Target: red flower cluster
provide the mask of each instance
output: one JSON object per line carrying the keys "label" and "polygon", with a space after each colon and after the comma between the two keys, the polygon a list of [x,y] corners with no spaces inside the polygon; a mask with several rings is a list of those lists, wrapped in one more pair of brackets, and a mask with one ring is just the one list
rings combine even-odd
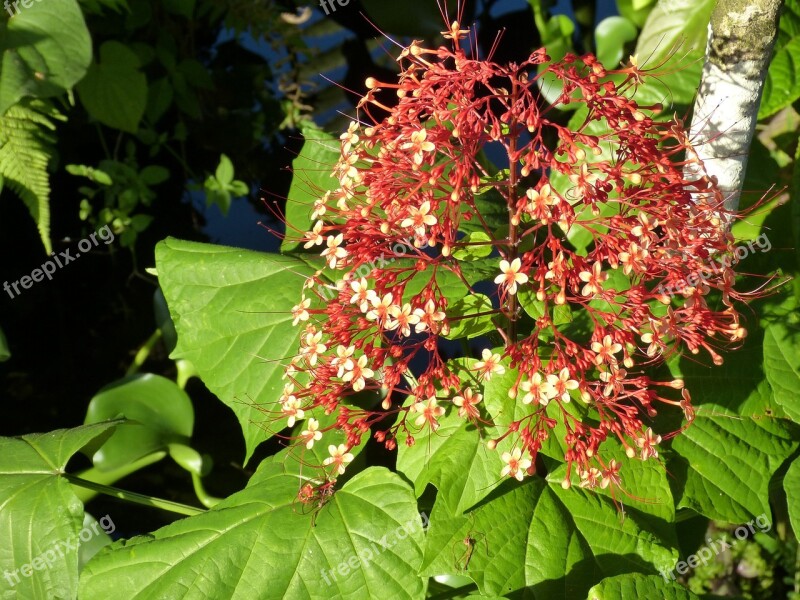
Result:
{"label": "red flower cluster", "polygon": [[[349,453],[374,426],[376,438],[392,450],[400,433],[411,446],[418,431],[435,431],[448,403],[456,406],[460,416],[481,425],[490,422],[479,388],[440,358],[436,345],[460,316],[449,311],[442,278],[459,278],[467,295],[479,278],[453,255],[484,242],[497,270],[483,280],[497,284],[494,321],[505,342],[503,351],[484,350],[481,360],[471,363],[473,383],[513,370],[517,376],[507,395],[529,410],[487,446],[507,443],[502,474],[519,478],[530,472],[542,444],[560,423],[566,432],[567,488],[573,466],[584,487],[619,484],[619,463],[602,459],[599,446],[610,436],[618,438],[630,457],[655,458],[661,437],[646,425],[660,402],[677,406],[692,420],[691,399],[681,380],[654,381],[643,371],[682,346],[695,354],[703,350],[719,365],[718,345],[740,341],[745,334],[731,300],[743,298],[733,290],[734,272],[726,267],[692,288],[685,282],[715,258],[733,251],[722,195],[705,174],[680,120],[655,121],[658,106],[640,107],[631,97],[646,75],[633,58],[626,67],[608,71],[591,54],[551,63],[543,48],[524,62],[505,66],[468,57],[458,42],[466,33],[455,23],[447,34],[454,48],[426,49],[414,42],[400,54],[401,73],[396,84],[367,80],[368,92],[358,105],[365,119],[376,104],[390,115],[368,126],[355,121],[341,137],[341,156],[334,169],[340,187],[319,197],[313,208],[313,229],[303,238],[306,248],[319,247],[328,267],[306,281],[303,298],[293,311],[295,324],[304,328],[300,350],[286,370],[289,381],[281,398],[282,412],[291,425],[313,407],[337,416],[334,427],[347,433],[346,445],[330,446],[331,476],[344,472]],[[556,105],[579,104],[588,109],[584,124],[573,131],[555,120],[555,105],[544,103],[537,84],[545,72],[564,86]],[[509,211],[506,228],[488,224],[478,199],[489,189]],[[364,410],[342,403],[345,398],[366,389],[380,390],[384,399],[380,409]],[[479,153],[490,145],[503,150],[509,166],[498,178],[487,171]],[[568,405],[573,399],[587,404],[597,425],[584,423]],[[399,98],[395,107],[379,105],[375,92],[392,88]],[[321,437],[315,420],[299,439],[309,447]],[[570,242],[572,232],[589,233],[593,241],[583,251]],[[482,226],[484,236],[465,236],[460,227],[467,221]],[[721,291],[723,310],[709,306],[705,298],[712,289]],[[408,365],[421,352],[427,367],[415,378]],[[575,320],[559,318],[564,312],[584,318],[583,330]],[[663,294],[664,287],[681,290],[677,299]],[[391,414],[395,422],[382,428],[375,425]],[[534,318],[525,331],[522,308]],[[591,133],[599,122],[605,126],[601,135]]]}

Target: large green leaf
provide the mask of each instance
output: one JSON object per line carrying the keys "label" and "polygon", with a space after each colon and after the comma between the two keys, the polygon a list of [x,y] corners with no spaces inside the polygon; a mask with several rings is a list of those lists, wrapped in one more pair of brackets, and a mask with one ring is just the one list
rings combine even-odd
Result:
{"label": "large green leaf", "polygon": [[796,310],[789,310],[783,318],[772,323],[766,328],[764,340],[764,369],[769,383],[772,388],[775,402],[782,407],[788,417],[800,424],[800,316]]}
{"label": "large green leaf", "polygon": [[460,513],[466,511],[487,496],[498,485],[503,464],[499,452],[487,449],[485,441],[476,427],[458,415],[454,408],[450,413],[440,420],[440,427],[434,432],[415,435],[415,444],[409,447],[401,441],[398,452],[397,469],[407,476],[415,485],[417,495],[421,495],[429,483],[433,483],[439,491],[439,497],[446,498],[448,504]]}
{"label": "large green leaf", "polygon": [[310,217],[315,200],[322,197],[326,191],[332,191],[338,188],[338,181],[333,175],[333,168],[340,156],[340,145],[334,137],[314,127],[308,126],[302,129],[305,141],[300,153],[292,162],[293,177],[286,203],[286,236],[281,245],[281,251],[286,252],[298,249],[302,244],[298,241],[312,226]]}
{"label": "large green leaf", "polygon": [[699,600],[698,596],[677,583],[665,581],[662,576],[635,574],[626,574],[605,579],[591,589],[587,596],[587,600],[617,600],[621,598],[656,598],[666,600]]}
{"label": "large green leaf", "polygon": [[636,53],[645,68],[654,68],[659,80],[666,99],[678,104],[690,104],[693,100],[699,84],[706,44],[708,23],[715,4],[715,0],[671,0],[658,3],[650,13],[637,42]]}
{"label": "large green leaf", "polygon": [[295,500],[301,479],[275,459],[264,462],[245,490],[235,494],[208,512],[176,522],[151,534],[116,543],[89,562],[81,577],[81,598],[112,598],[123,588],[130,600],[157,598],[183,599],[192,598],[270,599],[277,598],[424,598],[425,580],[416,575],[422,559],[423,532],[413,493],[407,483],[384,468],[372,468],[355,476],[330,498],[313,519]]}
{"label": "large green leaf", "polygon": [[687,507],[711,518],[737,524],[770,511],[768,489],[771,476],[798,446],[797,428],[790,421],[776,417],[770,389],[758,367],[761,363],[760,340],[748,338],[750,345],[730,356],[725,367],[704,367],[689,361],[683,367],[683,377],[696,405],[696,415],[693,423],[673,441],[672,449],[679,455],[668,464],[677,488],[678,507]]}
{"label": "large green leaf", "polygon": [[150,374],[140,374],[124,378],[105,387],[92,398],[88,408],[85,423],[96,423],[120,416],[125,417],[129,421],[121,424],[108,440],[93,453],[92,459],[95,466],[106,471],[117,469],[159,450],[166,450],[171,443],[187,443],[192,434],[194,419],[193,405],[187,394],[173,381],[158,375]]}
{"label": "large green leaf", "polygon": [[61,476],[70,458],[87,444],[108,431],[117,422],[106,422],[65,430],[59,430],[42,434],[31,434],[16,438],[0,438],[0,570],[5,576],[0,582],[0,597],[9,600],[20,598],[75,598],[78,585],[78,536],[84,521],[83,506],[68,482]]}
{"label": "large green leaf", "polygon": [[421,574],[461,573],[473,578],[483,594],[504,596],[526,587],[537,598],[578,598],[584,596],[592,584],[602,577],[635,571],[653,573],[660,569],[672,569],[677,559],[677,551],[653,533],[643,528],[634,520],[626,517],[606,498],[578,488],[562,489],[559,480],[549,483],[540,478],[531,478],[522,485],[509,482],[492,493],[492,499],[466,515],[457,514],[444,500],[438,498],[431,515]]}
{"label": "large green leaf", "polygon": [[109,41],[100,46],[100,62],[91,66],[86,76],[80,83],[77,88],[80,99],[90,116],[107,126],[131,133],[136,133],[147,104],[147,80],[145,75],[139,71],[139,58],[135,52],[120,42]]}
{"label": "large green leaf", "polygon": [[791,525],[796,537],[800,536],[800,459],[795,459],[789,467],[784,477],[783,486],[786,493],[789,518]]}
{"label": "large green leaf", "polygon": [[758,115],[759,119],[770,116],[791,104],[800,97],[800,78],[798,74],[797,65],[800,60],[800,36],[792,38],[785,46],[778,48],[771,61],[765,82],[762,99]]}
{"label": "large green leaf", "polygon": [[92,60],[91,39],[80,8],[76,0],[39,0],[28,8],[20,6],[12,18],[0,20],[0,49],[2,56],[0,67],[0,116],[24,97],[46,98],[59,95],[71,88],[83,77]]}
{"label": "large green leaf", "polygon": [[156,261],[160,282],[178,333],[178,344],[171,356],[190,360],[208,388],[235,412],[243,429],[248,459],[256,446],[277,431],[264,424],[270,418],[255,405],[274,411],[284,384],[282,377],[284,360],[296,353],[301,328],[292,326],[291,308],[297,304],[304,278],[316,271],[299,258],[182,241],[170,238],[156,246]]}

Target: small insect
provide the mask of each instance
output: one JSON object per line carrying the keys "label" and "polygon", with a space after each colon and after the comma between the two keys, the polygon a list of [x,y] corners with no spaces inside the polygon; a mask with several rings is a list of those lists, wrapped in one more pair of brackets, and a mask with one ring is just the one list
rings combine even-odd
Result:
{"label": "small insect", "polygon": [[336,479],[329,478],[320,483],[318,480],[310,480],[306,483],[302,485],[295,500],[301,504],[300,514],[312,514],[311,521],[312,527],[314,527],[318,513],[334,494]]}
{"label": "small insect", "polygon": [[468,570],[470,563],[480,541],[484,543],[487,557],[488,557],[488,543],[483,533],[470,530],[461,541],[464,547],[463,552],[459,550],[459,544],[457,543],[453,546],[454,566],[458,571],[463,572]]}

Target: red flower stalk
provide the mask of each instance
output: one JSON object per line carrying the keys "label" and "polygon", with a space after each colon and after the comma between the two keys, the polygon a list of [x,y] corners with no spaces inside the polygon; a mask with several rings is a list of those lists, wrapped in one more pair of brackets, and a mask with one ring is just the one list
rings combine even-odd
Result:
{"label": "red flower stalk", "polygon": [[[681,120],[656,121],[659,106],[641,107],[630,97],[647,75],[632,58],[627,67],[608,71],[592,56],[569,56],[542,69],[564,85],[555,105],[542,102],[536,69],[550,61],[543,48],[520,64],[501,65],[468,57],[457,42],[466,32],[452,24],[453,48],[426,49],[414,42],[398,57],[401,71],[396,84],[367,80],[368,91],[358,104],[366,119],[375,105],[390,113],[384,120],[366,126],[354,121],[341,137],[341,156],[334,169],[340,188],[319,198],[314,205],[312,230],[304,238],[306,248],[319,247],[328,266],[306,282],[303,297],[293,313],[296,325],[305,327],[300,350],[285,372],[290,380],[280,402],[290,425],[312,407],[338,414],[335,427],[347,433],[346,445],[331,448],[331,477],[344,471],[347,454],[376,423],[391,415],[397,420],[374,435],[391,450],[401,432],[411,446],[415,433],[435,431],[448,403],[456,407],[460,416],[482,425],[481,393],[441,359],[436,346],[455,318],[441,285],[443,277],[458,277],[470,290],[479,278],[452,254],[479,243],[459,232],[467,220],[480,225],[497,258],[497,272],[482,279],[495,282],[505,348],[500,355],[487,349],[471,369],[480,381],[516,368],[516,380],[507,394],[530,410],[488,446],[508,441],[502,474],[519,478],[532,471],[537,452],[559,422],[566,429],[567,488],[574,465],[583,487],[619,485],[619,463],[601,459],[600,446],[610,436],[618,438],[630,457],[655,458],[661,437],[645,424],[660,403],[679,406],[691,422],[691,399],[681,380],[655,381],[643,371],[679,348],[708,353],[715,364],[722,363],[718,347],[741,341],[746,334],[731,301],[746,297],[733,289],[734,273],[726,265],[708,274],[708,262],[732,253],[734,240],[724,225],[734,216],[724,210],[722,194],[704,172]],[[498,231],[488,224],[477,199],[490,188],[508,210],[507,230]],[[583,104],[589,110],[582,126],[573,131],[551,118],[556,105]],[[483,168],[479,153],[489,145],[502,148],[510,165],[499,179]],[[380,389],[385,399],[380,410],[360,410],[342,402],[363,389]],[[558,310],[584,313],[589,331],[556,323]],[[596,412],[597,426],[584,423],[566,406],[578,399]],[[377,104],[376,91],[395,88],[399,101],[393,108]],[[428,365],[417,378],[410,374],[408,363],[422,351]],[[583,230],[593,241],[581,252],[569,241],[572,233]],[[533,328],[521,332],[520,296],[526,310],[536,315]],[[711,308],[705,299],[711,290],[721,291],[724,309]],[[304,432],[299,441],[311,447],[317,429]],[[683,176],[686,164],[695,167],[692,181]],[[597,123],[608,125],[601,135],[590,132]],[[392,398],[411,397],[402,407]]]}

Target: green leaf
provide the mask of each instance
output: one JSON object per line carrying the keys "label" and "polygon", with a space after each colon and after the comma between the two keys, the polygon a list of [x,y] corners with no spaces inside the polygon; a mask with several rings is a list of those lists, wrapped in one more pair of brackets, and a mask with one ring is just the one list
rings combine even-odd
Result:
{"label": "green leaf", "polygon": [[80,597],[89,598],[114,597],[124,585],[129,599],[162,598],[325,598],[376,597],[423,599],[426,582],[416,575],[422,556],[423,533],[415,499],[407,483],[384,468],[372,468],[356,475],[331,497],[313,519],[296,500],[301,479],[276,460],[264,462],[245,490],[233,495],[205,513],[173,523],[149,535],[114,544],[92,560],[81,575]]}
{"label": "green leaf", "polygon": [[[495,329],[491,314],[478,314],[493,311],[492,301],[486,295],[476,293],[465,296],[449,303],[447,313],[450,332],[446,337],[450,339],[472,338]],[[454,317],[459,317],[455,321]]]}
{"label": "green leaf", "polygon": [[233,181],[234,175],[234,168],[232,163],[228,156],[223,153],[220,158],[220,161],[215,174],[216,180],[224,187],[228,186]]}
{"label": "green leaf", "polygon": [[657,2],[657,0],[615,0],[619,14],[633,22],[637,27],[641,28],[644,24],[649,14],[653,7]]}
{"label": "green leaf", "polygon": [[608,69],[616,68],[623,58],[625,44],[636,39],[638,32],[637,28],[629,19],[619,16],[612,16],[604,19],[598,24],[595,30],[595,36],[597,48],[597,59]]}
{"label": "green leaf", "polygon": [[796,538],[800,533],[800,459],[795,459],[789,467],[784,477],[783,486],[786,493],[786,498],[790,522]]}
{"label": "green leaf", "polygon": [[0,116],[11,107],[24,97],[46,98],[60,95],[74,86],[85,74],[91,62],[92,51],[91,39],[80,8],[76,0],[49,0],[37,2],[28,8],[19,7],[11,19],[4,19],[0,25],[0,48],[2,55],[0,66]]}
{"label": "green leaf", "polygon": [[487,257],[492,253],[493,249],[490,236],[482,230],[478,231],[473,231],[457,242],[461,244],[476,244],[457,248],[452,254],[455,259],[461,261],[472,261]]}
{"label": "green leaf", "polygon": [[188,19],[192,18],[195,7],[195,0],[164,0],[164,7],[169,13],[182,16]]}
{"label": "green leaf", "polygon": [[51,253],[49,196],[50,190],[48,167],[51,156],[55,153],[54,146],[55,139],[51,132],[56,129],[49,117],[59,115],[53,111],[47,116],[28,106],[22,104],[10,107],[5,115],[0,118],[0,174],[5,178],[5,184],[19,196],[27,207],[37,225],[42,242],[47,253]]}
{"label": "green leaf", "polygon": [[797,428],[786,419],[776,418],[769,387],[756,365],[761,365],[760,341],[749,336],[747,346],[728,357],[726,368],[705,367],[690,361],[681,365],[686,388],[690,390],[695,404],[695,419],[689,427],[673,440],[672,449],[677,455],[670,461],[668,468],[676,485],[677,506],[690,508],[710,518],[738,524],[763,513],[769,514],[769,481],[775,471],[798,446]]}
{"label": "green leaf", "polygon": [[786,45],[778,49],[774,55],[770,64],[765,83],[758,115],[759,120],[771,116],[791,104],[800,97],[800,77],[798,77],[797,66],[800,61],[800,36],[795,36]]}
{"label": "green leaf", "polygon": [[151,165],[143,168],[139,175],[142,182],[149,186],[157,185],[169,179],[170,172],[167,168],[157,165]]}
{"label": "green leaf", "polygon": [[622,598],[656,598],[666,600],[701,600],[698,596],[677,583],[665,581],[663,576],[635,574],[626,574],[608,578],[591,588],[587,596],[587,600],[616,600]]}
{"label": "green leaf", "polygon": [[248,459],[258,444],[275,433],[263,411],[274,410],[284,385],[282,361],[296,352],[301,328],[292,326],[291,308],[297,304],[304,278],[316,270],[298,258],[182,241],[169,238],[156,246],[156,261],[160,282],[178,333],[178,344],[171,357],[188,359],[193,363],[205,385],[236,413],[243,430]]}
{"label": "green leaf", "polygon": [[4,362],[8,360],[11,356],[11,354],[7,339],[1,327],[0,329],[0,362]]}
{"label": "green leaf", "polygon": [[[800,423],[800,370],[800,320],[796,309],[788,311],[785,317],[770,324],[766,329],[764,340],[764,369],[769,383],[773,391],[775,402],[782,407],[788,417],[796,423]],[[793,302],[790,307],[794,308]]]}
{"label": "green leaf", "polygon": [[340,147],[338,141],[332,136],[314,127],[306,126],[302,130],[305,141],[299,155],[292,162],[293,176],[286,202],[286,235],[281,245],[281,252],[287,252],[299,249],[303,243],[299,241],[312,225],[310,217],[314,201],[323,196],[326,191],[332,191],[338,188],[338,181],[333,175],[333,168],[340,156]]}
{"label": "green leaf", "polygon": [[484,499],[499,484],[499,474],[504,464],[498,452],[488,450],[479,430],[459,415],[454,407],[449,414],[439,420],[440,426],[435,433],[415,435],[415,444],[409,447],[401,440],[398,447],[397,469],[407,476],[415,485],[416,495],[421,495],[430,482],[439,490],[439,496],[447,499],[447,504],[460,514]]}
{"label": "green leaf", "polygon": [[[16,438],[0,437],[0,562],[0,571],[4,574],[2,598],[76,598],[78,584],[78,546],[75,542],[84,521],[83,506],[67,481],[61,476],[70,458],[88,443],[105,433],[117,423],[108,422],[65,430],[59,430],[42,434],[31,434]],[[12,588],[5,587],[10,578],[14,583]]]}
{"label": "green leaf", "polygon": [[140,64],[137,54],[124,44],[113,40],[104,43],[100,48],[100,64],[93,64],[86,76],[80,83],[77,88],[81,102],[91,117],[112,128],[135,134],[147,105],[147,80],[145,75],[139,71]]}
{"label": "green leaf", "polygon": [[[508,481],[493,493],[491,499],[465,515],[460,515],[442,499],[437,498],[430,519],[421,574],[430,575],[445,573],[466,574],[474,580],[483,594],[508,597],[512,593],[523,588],[535,598],[582,598],[600,576],[610,576],[633,571],[654,573],[659,569],[672,569],[679,555],[675,549],[631,518],[623,518],[611,500],[578,488],[564,490],[559,483],[549,484],[539,477],[532,477],[521,485]],[[472,552],[466,567],[465,539],[471,540]]]}
{"label": "green leaf", "polygon": [[193,405],[188,395],[171,380],[152,374],[137,374],[119,380],[105,387],[93,397],[87,410],[85,424],[96,423],[122,416],[129,420],[120,425],[107,441],[93,453],[92,460],[96,467],[105,471],[117,469],[159,450],[165,450],[170,443],[188,441],[192,434],[194,419]]}
{"label": "green leaf", "polygon": [[657,4],[650,13],[638,39],[636,53],[645,68],[658,66],[659,78],[665,97],[677,104],[689,104],[694,100],[699,84],[705,52],[708,24],[715,4],[714,0],[668,0]]}

